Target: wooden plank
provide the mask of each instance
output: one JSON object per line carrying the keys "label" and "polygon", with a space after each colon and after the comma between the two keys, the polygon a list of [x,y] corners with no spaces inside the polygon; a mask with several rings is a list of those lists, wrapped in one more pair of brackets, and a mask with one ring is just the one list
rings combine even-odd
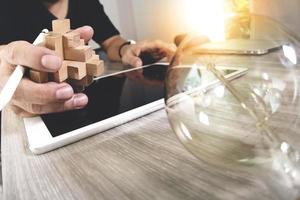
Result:
{"label": "wooden plank", "polygon": [[[162,110],[121,126],[43,155],[37,156],[32,155],[26,145],[26,136],[24,126],[21,118],[16,117],[13,113],[5,111],[4,126],[2,138],[2,149],[4,192],[4,199],[60,200],[69,199],[142,199],[147,200],[160,199],[184,200],[204,199],[256,199],[265,200],[274,199],[272,193],[268,191],[266,187],[261,187],[261,182],[240,172],[233,173],[227,170],[215,168],[200,161],[188,152],[177,139],[170,127],[164,110]],[[252,191],[242,193],[240,191]]]}

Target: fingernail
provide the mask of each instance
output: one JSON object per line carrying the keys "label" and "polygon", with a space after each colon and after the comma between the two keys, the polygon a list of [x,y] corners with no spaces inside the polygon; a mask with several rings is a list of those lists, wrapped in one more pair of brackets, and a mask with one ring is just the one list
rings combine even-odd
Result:
{"label": "fingernail", "polygon": [[94,29],[90,26],[84,26],[85,30],[90,32],[94,32]]}
{"label": "fingernail", "polygon": [[60,68],[62,63],[61,59],[57,56],[51,55],[46,55],[42,57],[41,62],[43,66],[44,67],[49,70],[56,71]]}
{"label": "fingernail", "polygon": [[73,100],[74,104],[74,107],[79,109],[80,108],[81,108],[87,105],[88,101],[88,99],[86,95],[82,94],[78,94],[78,95],[74,97],[74,102]]}
{"label": "fingernail", "polygon": [[72,97],[74,93],[72,87],[68,86],[64,86],[66,87],[63,87],[57,90],[56,93],[56,98],[61,100],[66,99],[68,99]]}

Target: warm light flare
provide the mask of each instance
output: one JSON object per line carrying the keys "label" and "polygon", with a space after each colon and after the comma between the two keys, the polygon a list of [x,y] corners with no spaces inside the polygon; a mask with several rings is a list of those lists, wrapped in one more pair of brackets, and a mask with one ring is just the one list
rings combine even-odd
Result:
{"label": "warm light flare", "polygon": [[186,0],[186,13],[188,26],[191,31],[197,34],[204,35],[208,37],[213,41],[221,41],[225,40],[225,21],[226,17],[224,0]]}

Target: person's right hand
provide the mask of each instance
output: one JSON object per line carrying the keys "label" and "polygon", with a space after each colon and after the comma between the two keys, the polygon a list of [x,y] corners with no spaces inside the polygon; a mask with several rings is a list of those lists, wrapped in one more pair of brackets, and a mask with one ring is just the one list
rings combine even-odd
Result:
{"label": "person's right hand", "polygon": [[[71,86],[66,83],[57,83],[51,82],[43,84],[34,83],[27,78],[23,78],[20,83],[11,101],[11,105],[14,112],[24,117],[29,117],[47,113],[60,112],[68,110],[84,108],[88,102],[88,97],[84,94],[75,94]],[[38,47],[24,41],[16,41],[5,46],[0,52],[0,90],[1,90],[17,65],[28,66],[33,69],[40,71],[51,72],[57,72],[61,66],[62,61],[55,53],[55,52],[43,47]],[[86,26],[75,30],[81,34],[81,38],[87,42],[92,38],[93,30],[91,27]]]}

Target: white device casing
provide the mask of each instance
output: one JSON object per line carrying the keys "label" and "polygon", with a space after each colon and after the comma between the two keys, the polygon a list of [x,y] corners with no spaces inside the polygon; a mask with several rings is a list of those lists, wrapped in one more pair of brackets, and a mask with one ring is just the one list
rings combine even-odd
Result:
{"label": "white device casing", "polygon": [[99,133],[133,120],[163,108],[164,107],[164,103],[163,99],[161,99],[145,105],[134,109],[104,120],[84,127],[64,134],[59,136],[53,137],[46,126],[41,117],[28,118],[24,118],[25,128],[27,133],[29,148],[34,154],[41,154],[61,147]]}

